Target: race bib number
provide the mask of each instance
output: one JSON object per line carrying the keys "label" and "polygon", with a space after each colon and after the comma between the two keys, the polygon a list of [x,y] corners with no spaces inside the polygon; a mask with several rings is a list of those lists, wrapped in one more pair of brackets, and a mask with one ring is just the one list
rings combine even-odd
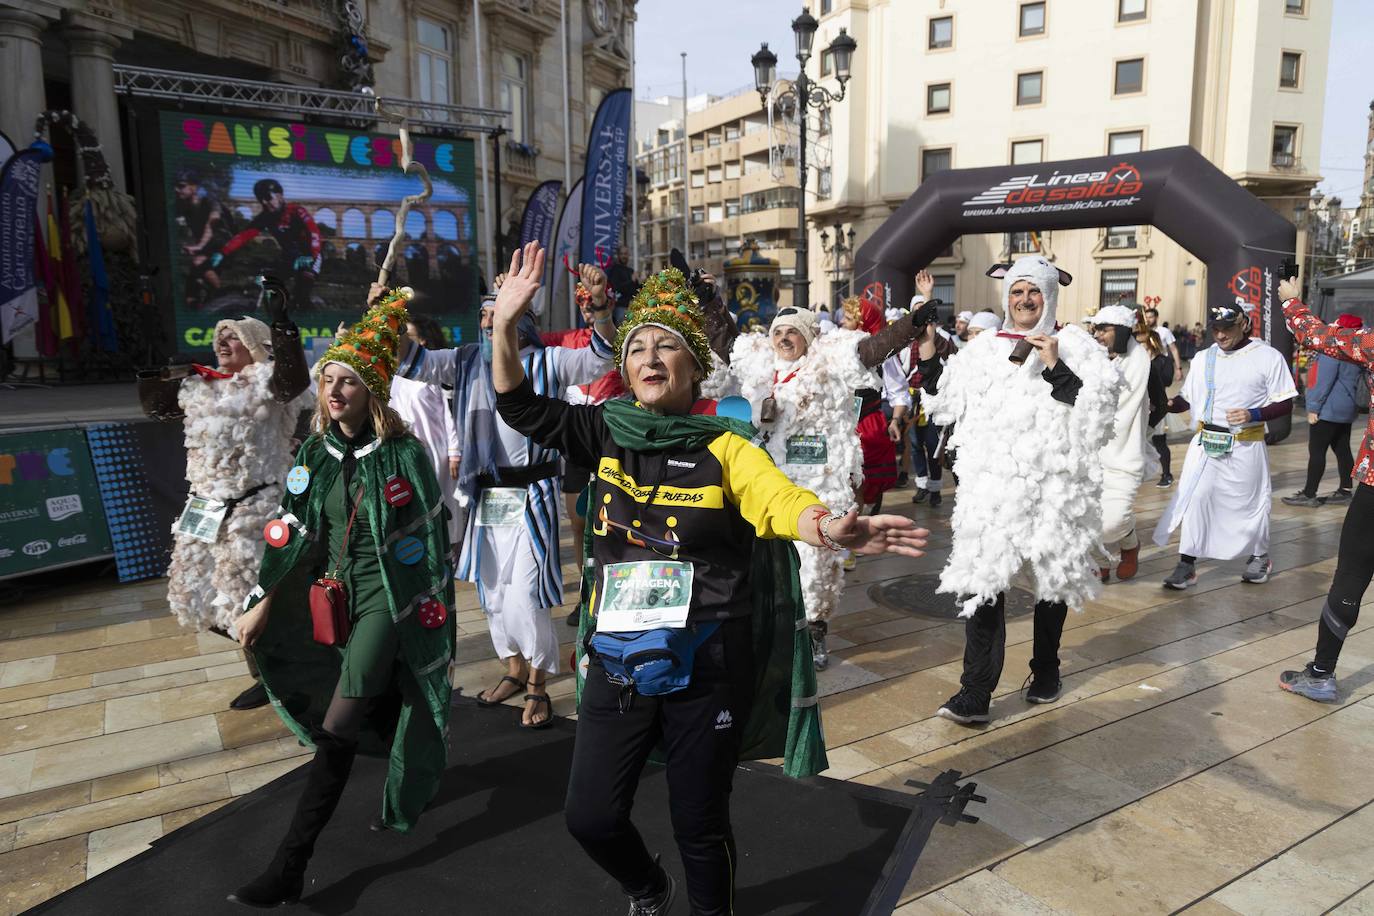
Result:
{"label": "race bib number", "polygon": [[825,437],[814,435],[799,435],[788,437],[786,444],[785,463],[815,465],[825,464],[828,459],[828,451]]}
{"label": "race bib number", "polygon": [[661,628],[680,628],[686,625],[691,601],[693,582],[693,565],[688,562],[657,560],[610,564],[603,568],[597,624],[598,632],[631,632]]}
{"label": "race bib number", "polygon": [[1206,455],[1212,458],[1224,457],[1230,454],[1234,447],[1235,437],[1231,432],[1215,430],[1203,429],[1200,434],[1200,442]]}
{"label": "race bib number", "polygon": [[862,415],[864,400],[862,396],[856,395],[853,398],[853,409],[856,420]]}
{"label": "race bib number", "polygon": [[510,527],[522,524],[528,492],[526,488],[489,488],[482,491],[478,507],[476,526],[481,527]]}
{"label": "race bib number", "polygon": [[227,504],[217,500],[207,499],[192,495],[188,499],[174,530],[177,535],[209,543],[215,542],[227,513]]}

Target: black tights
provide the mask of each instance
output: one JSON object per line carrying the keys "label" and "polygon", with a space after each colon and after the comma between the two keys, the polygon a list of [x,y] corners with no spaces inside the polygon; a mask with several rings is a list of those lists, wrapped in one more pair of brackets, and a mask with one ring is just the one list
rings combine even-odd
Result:
{"label": "black tights", "polygon": [[1167,434],[1159,434],[1151,437],[1150,441],[1157,453],[1160,461],[1163,475],[1171,476],[1171,453],[1167,441]]}
{"label": "black tights", "polygon": [[1338,489],[1349,489],[1354,461],[1350,447],[1351,423],[1342,423],[1320,420],[1309,427],[1309,457],[1306,482],[1303,492],[1307,497],[1315,497],[1326,466],[1326,452],[1328,447],[1336,457],[1338,472]]}
{"label": "black tights", "polygon": [[1374,575],[1374,531],[1370,523],[1374,516],[1374,487],[1362,484],[1356,488],[1343,524],[1338,553],[1338,565],[1320,618],[1314,666],[1325,672],[1334,671],[1346,635],[1356,623],[1362,598]]}

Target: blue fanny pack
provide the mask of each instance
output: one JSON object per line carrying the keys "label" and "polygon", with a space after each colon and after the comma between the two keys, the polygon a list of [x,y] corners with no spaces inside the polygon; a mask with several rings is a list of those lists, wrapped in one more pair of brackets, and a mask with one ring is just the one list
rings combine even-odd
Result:
{"label": "blue fanny pack", "polygon": [[644,631],[619,633],[597,632],[590,639],[590,649],[600,661],[610,681],[621,686],[632,686],[637,693],[646,696],[664,695],[684,689],[690,682],[696,649],[707,641],[719,628],[719,620],[680,628],[662,628]]}

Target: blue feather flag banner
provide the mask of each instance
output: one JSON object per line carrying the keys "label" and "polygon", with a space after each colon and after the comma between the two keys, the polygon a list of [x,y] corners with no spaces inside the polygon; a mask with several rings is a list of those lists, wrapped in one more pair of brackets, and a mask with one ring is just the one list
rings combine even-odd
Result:
{"label": "blue feather flag banner", "polygon": [[627,87],[610,92],[599,105],[589,137],[582,204],[580,258],[583,263],[598,264],[609,261],[619,243],[624,216],[625,200],[629,172],[631,92]]}
{"label": "blue feather flag banner", "polygon": [[91,281],[91,290],[88,302],[88,326],[95,345],[106,352],[117,352],[118,342],[109,301],[109,281],[100,240],[96,226],[92,202],[88,198],[84,205],[84,220],[87,239],[87,258]]}

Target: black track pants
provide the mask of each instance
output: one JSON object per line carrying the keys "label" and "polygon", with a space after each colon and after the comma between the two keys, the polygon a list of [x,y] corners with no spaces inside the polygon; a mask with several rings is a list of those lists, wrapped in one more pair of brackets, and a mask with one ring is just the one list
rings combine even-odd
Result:
{"label": "black track pants", "polygon": [[590,664],[581,700],[565,813],[568,829],[592,859],[633,897],[653,893],[658,874],[653,858],[630,819],[636,789],[647,758],[661,738],[665,746],[671,821],[686,875],[686,887],[693,916],[724,916],[733,912],[733,891],[737,860],[729,815],[729,798],[743,730],[752,703],[753,661],[749,619],[726,620],[717,633],[697,650],[691,683],[684,690],[656,698],[632,695],[608,681],[599,662]]}
{"label": "black track pants", "polygon": [[1315,663],[1323,671],[1334,671],[1344,641],[1348,632],[1356,623],[1362,598],[1374,575],[1374,488],[1361,484],[1355,490],[1342,527],[1337,566],[1319,624]]}
{"label": "black track pants", "polygon": [[1171,475],[1171,454],[1167,439],[1167,434],[1153,435],[1150,440],[1158,455],[1161,465],[1162,475]]}
{"label": "black track pants", "polygon": [[[961,686],[981,700],[989,701],[1002,673],[1005,656],[1005,595],[999,595],[995,602],[980,606],[972,617],[966,619],[966,642]],[[1032,673],[1056,676],[1059,669],[1058,650],[1067,613],[1067,605],[1057,602],[1040,601],[1034,607],[1034,622],[1033,653],[1030,665]]]}
{"label": "black track pants", "polygon": [[1338,423],[1320,420],[1309,427],[1309,457],[1306,482],[1303,492],[1310,497],[1315,497],[1326,466],[1326,452],[1328,447],[1336,457],[1338,472],[1338,489],[1349,489],[1354,461],[1350,446],[1351,423]]}

